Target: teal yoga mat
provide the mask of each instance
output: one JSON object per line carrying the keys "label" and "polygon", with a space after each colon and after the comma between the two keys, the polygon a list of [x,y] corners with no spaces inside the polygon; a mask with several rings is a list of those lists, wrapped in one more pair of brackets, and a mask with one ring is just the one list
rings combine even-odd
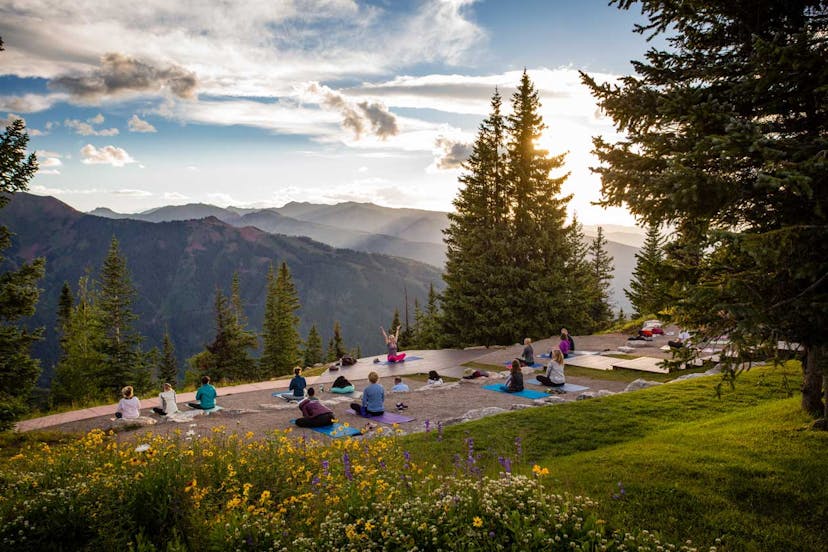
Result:
{"label": "teal yoga mat", "polygon": [[543,398],[548,396],[546,393],[538,391],[525,389],[523,391],[510,393],[504,390],[503,384],[492,384],[483,386],[483,389],[503,393],[514,396],[518,396],[523,398],[534,399]]}
{"label": "teal yoga mat", "polygon": [[[346,427],[341,423],[333,423],[332,425],[320,427],[308,428],[300,428],[303,429],[308,429],[336,438],[351,436],[362,435],[360,430],[350,426]],[[295,425],[295,418],[289,421]]]}

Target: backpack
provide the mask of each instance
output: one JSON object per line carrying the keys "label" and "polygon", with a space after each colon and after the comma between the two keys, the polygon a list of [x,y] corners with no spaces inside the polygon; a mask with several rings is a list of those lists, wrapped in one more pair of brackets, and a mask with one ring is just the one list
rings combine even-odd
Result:
{"label": "backpack", "polygon": [[341,358],[341,362],[342,366],[350,366],[356,364],[357,360],[351,356],[346,355]]}

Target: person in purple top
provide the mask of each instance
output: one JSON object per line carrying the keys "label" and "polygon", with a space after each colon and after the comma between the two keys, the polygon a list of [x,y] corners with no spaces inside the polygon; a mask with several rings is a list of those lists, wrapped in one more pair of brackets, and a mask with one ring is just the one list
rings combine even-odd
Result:
{"label": "person in purple top", "polygon": [[307,390],[307,397],[300,402],[298,406],[303,415],[301,418],[296,419],[295,424],[299,427],[304,427],[308,428],[321,427],[332,425],[334,416],[333,412],[315,398],[315,393],[314,388],[310,387]]}
{"label": "person in purple top", "polygon": [[567,335],[562,333],[560,337],[560,341],[558,347],[561,352],[566,359],[570,355],[570,344]]}

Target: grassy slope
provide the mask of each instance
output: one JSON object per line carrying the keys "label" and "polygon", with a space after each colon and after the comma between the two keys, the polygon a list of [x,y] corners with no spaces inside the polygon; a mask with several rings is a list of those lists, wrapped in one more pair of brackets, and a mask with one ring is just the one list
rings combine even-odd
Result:
{"label": "grassy slope", "polygon": [[[443,442],[436,442],[433,434],[413,436],[406,445],[427,455],[436,465],[451,465],[456,452],[464,456],[466,437],[472,437],[485,462],[502,454],[516,459],[515,437],[521,437],[522,465],[538,464],[548,467],[558,489],[589,496],[602,502],[602,513],[614,526],[652,528],[674,543],[690,538],[697,544],[712,545],[717,537],[723,536],[726,550],[823,550],[828,534],[828,433],[805,430],[809,419],[799,411],[798,397],[789,398],[788,390],[798,387],[796,363],[786,367],[755,369],[740,378],[734,391],[727,390],[719,400],[713,390],[716,378],[704,378],[648,389],[640,392],[523,411],[447,428]],[[611,498],[619,492],[618,482],[624,486],[623,498]]]}

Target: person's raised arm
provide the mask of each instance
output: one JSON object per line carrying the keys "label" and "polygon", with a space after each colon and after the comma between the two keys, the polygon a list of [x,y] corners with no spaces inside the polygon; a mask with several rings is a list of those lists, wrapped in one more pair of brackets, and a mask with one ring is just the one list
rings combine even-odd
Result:
{"label": "person's raised arm", "polygon": [[380,326],[380,329],[384,338],[387,343],[388,339],[388,334],[387,336],[385,329],[384,331],[384,327]]}
{"label": "person's raised arm", "polygon": [[396,328],[395,337],[396,340],[399,340],[399,335],[401,326],[397,325],[399,326]]}

